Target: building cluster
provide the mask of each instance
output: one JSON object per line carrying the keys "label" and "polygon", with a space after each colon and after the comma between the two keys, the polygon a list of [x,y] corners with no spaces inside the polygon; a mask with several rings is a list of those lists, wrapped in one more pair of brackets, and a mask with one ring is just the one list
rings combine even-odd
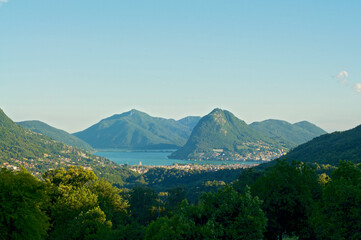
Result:
{"label": "building cluster", "polygon": [[250,161],[270,161],[279,158],[287,153],[287,149],[283,148],[276,148],[272,147],[268,144],[260,141],[256,142],[244,143],[236,147],[238,149],[231,151],[224,149],[212,149],[212,151],[204,153],[199,153],[193,158],[188,159],[188,160],[207,161],[213,160],[214,161],[239,161],[243,162]]}
{"label": "building cluster", "polygon": [[172,165],[155,166],[135,165],[130,167],[130,171],[131,170],[138,173],[143,174],[149,171],[149,169],[153,168],[174,169],[182,170],[187,171],[192,171],[196,170],[201,171],[215,171],[229,169],[243,169],[256,166],[260,164],[239,164],[241,163],[228,164],[178,164],[176,163]]}

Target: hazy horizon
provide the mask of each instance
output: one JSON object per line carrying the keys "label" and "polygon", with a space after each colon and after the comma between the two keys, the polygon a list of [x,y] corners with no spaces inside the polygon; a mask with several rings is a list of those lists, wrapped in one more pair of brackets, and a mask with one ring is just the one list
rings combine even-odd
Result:
{"label": "hazy horizon", "polygon": [[279,119],[293,123],[305,120],[315,124],[329,132],[347,130],[361,124],[361,47],[361,33],[359,29],[361,1],[301,2],[277,1],[226,1],[184,1],[170,2],[165,0],[128,2],[110,0],[106,2],[94,1],[44,1],[9,0],[0,2],[0,107],[13,121],[38,120],[71,133],[83,130],[109,116],[136,109],[147,113],[151,116],[178,119],[188,116],[204,116],[217,107],[228,110],[247,123],[269,119]]}

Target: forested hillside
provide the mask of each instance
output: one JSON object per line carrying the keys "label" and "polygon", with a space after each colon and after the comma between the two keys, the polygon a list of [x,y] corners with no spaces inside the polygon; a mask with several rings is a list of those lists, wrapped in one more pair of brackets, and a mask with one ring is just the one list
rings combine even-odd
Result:
{"label": "forested hillside", "polygon": [[183,118],[177,121],[180,123],[188,127],[191,132],[198,123],[201,118],[202,117],[196,116],[190,116]]}
{"label": "forested hillside", "polygon": [[60,142],[58,142],[46,136],[36,133],[16,124],[6,116],[4,112],[0,109],[0,166],[16,170],[20,169],[20,165],[27,169],[36,176],[41,177],[42,174],[50,169],[54,169],[71,165],[85,167],[93,170],[97,175],[115,183],[122,185],[124,184],[124,179],[135,174],[126,168],[112,162],[104,158],[92,155],[92,154],[78,148],[72,147]]}
{"label": "forested hillside", "polygon": [[49,137],[59,142],[62,142],[70,146],[76,147],[91,152],[95,150],[88,144],[82,140],[76,137],[75,136],[64,131],[53,127],[43,122],[39,121],[24,121],[22,122],[16,123],[34,132],[40,133]]}
{"label": "forested hillside", "polygon": [[219,109],[214,109],[213,111],[201,119],[193,130],[191,135],[186,144],[181,148],[172,154],[169,158],[182,159],[200,159],[204,160],[213,159],[219,159],[223,156],[225,157],[221,160],[246,160],[257,159],[261,160],[263,155],[265,159],[269,157],[269,161],[273,157],[278,156],[282,151],[288,149],[277,139],[271,139],[263,135],[249,126],[243,121],[237,118],[231,113],[225,110]]}
{"label": "forested hillside", "polygon": [[121,114],[117,114],[105,119],[83,131],[74,133],[74,135],[85,141],[95,148],[141,149],[175,149],[184,145],[188,138],[192,130],[191,127],[194,121],[188,122],[188,120],[184,120],[179,122],[172,119],[168,119],[153,117],[145,113],[133,109],[133,110]]}
{"label": "forested hillside", "polygon": [[306,121],[303,121],[298,123],[292,124],[285,121],[279,120],[270,119],[260,122],[255,122],[249,125],[259,132],[272,139],[278,140],[283,142],[288,148],[293,148],[310,140],[314,138],[327,133],[327,132],[323,130],[315,125]]}
{"label": "forested hillside", "polygon": [[286,155],[283,158],[290,160],[295,160],[303,162],[312,163],[325,164],[338,165],[340,160],[345,160],[350,161],[356,163],[361,163],[361,125],[347,131],[340,132],[336,132],[329,134],[325,134],[297,147],[291,151]]}

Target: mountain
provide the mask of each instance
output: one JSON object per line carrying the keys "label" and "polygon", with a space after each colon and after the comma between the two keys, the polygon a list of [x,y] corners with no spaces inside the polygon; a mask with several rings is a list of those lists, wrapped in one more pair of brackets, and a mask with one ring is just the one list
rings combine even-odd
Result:
{"label": "mountain", "polygon": [[186,126],[191,132],[197,124],[201,118],[202,117],[196,116],[190,116],[183,118],[177,121],[180,123]]}
{"label": "mountain", "polygon": [[191,132],[190,127],[172,119],[167,119],[149,116],[148,114],[133,109],[131,111],[120,114],[114,115],[108,118],[102,120],[98,123],[81,132],[74,133],[74,135],[90,144],[93,148],[109,148],[132,149],[172,149],[181,147],[185,144]]}
{"label": "mountain", "polygon": [[296,123],[293,125],[300,127],[314,135],[314,137],[316,137],[327,133],[327,132],[315,125],[309,122],[305,121],[301,121],[301,122]]}
{"label": "mountain", "polygon": [[92,169],[98,176],[120,185],[124,184],[124,179],[133,174],[130,170],[106,159],[101,157],[95,156],[81,149],[69,146],[61,142],[57,142],[49,137],[29,130],[15,123],[0,109],[0,167],[5,167],[11,169],[18,170],[21,165],[40,179],[42,174],[50,169],[54,169],[71,165]]}
{"label": "mountain", "polygon": [[350,130],[341,132],[335,132],[330,134],[326,134],[315,138],[314,139],[295,148],[282,158],[290,160],[295,160],[303,162],[337,165],[340,160],[344,160],[351,161],[355,163],[361,163],[361,125],[360,125]]}
{"label": "mountain", "polygon": [[169,158],[182,159],[194,159],[207,160],[211,159],[224,160],[232,159],[243,160],[249,160],[253,159],[262,160],[269,160],[278,156],[283,153],[286,149],[281,142],[274,140],[264,136],[249,126],[243,121],[235,117],[231,112],[217,108],[201,119],[193,130],[191,135],[186,144],[181,148],[172,154]]}
{"label": "mountain", "polygon": [[25,121],[16,123],[34,132],[36,132],[47,136],[57,141],[62,142],[70,146],[77,147],[83,149],[87,151],[94,151],[94,149],[88,144],[82,140],[71,134],[67,133],[68,132],[53,127],[43,122],[39,121]]}
{"label": "mountain", "polygon": [[255,122],[250,125],[251,127],[269,138],[281,141],[289,148],[293,148],[314,138],[327,133],[327,132],[313,124],[306,121],[301,122],[293,124],[280,120],[269,119],[261,122]]}

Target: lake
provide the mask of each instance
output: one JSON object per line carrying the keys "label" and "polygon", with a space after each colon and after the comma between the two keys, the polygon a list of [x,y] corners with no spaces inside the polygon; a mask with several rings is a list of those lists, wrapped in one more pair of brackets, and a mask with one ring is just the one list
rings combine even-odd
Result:
{"label": "lake", "polygon": [[151,165],[155,166],[168,165],[173,165],[174,163],[183,164],[197,163],[198,164],[214,164],[218,165],[223,164],[236,164],[234,163],[243,164],[254,164],[260,162],[252,161],[247,162],[231,161],[193,161],[172,159],[168,159],[168,157],[173,151],[137,151],[115,150],[99,150],[93,155],[104,157],[110,160],[119,164],[137,165],[141,162],[142,165]]}

